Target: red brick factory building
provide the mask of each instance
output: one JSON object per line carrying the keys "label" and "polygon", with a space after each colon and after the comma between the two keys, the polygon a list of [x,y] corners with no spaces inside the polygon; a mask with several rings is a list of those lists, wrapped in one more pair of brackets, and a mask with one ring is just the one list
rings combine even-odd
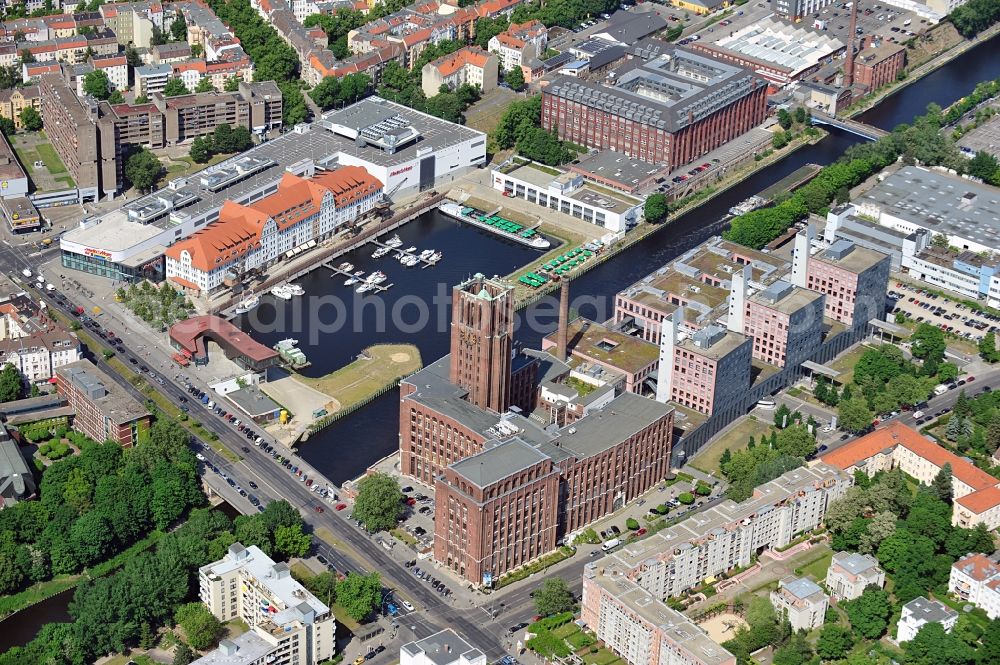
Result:
{"label": "red brick factory building", "polygon": [[[501,575],[555,549],[559,540],[630,502],[664,478],[669,471],[673,423],[673,408],[633,393],[620,393],[609,385],[581,394],[566,383],[571,371],[565,361],[565,334],[553,353],[519,349],[513,338],[513,286],[501,280],[477,275],[454,288],[451,353],[401,382],[400,443],[402,474],[434,487],[436,500],[434,558],[464,579],[487,585]],[[557,416],[568,409],[578,415],[570,424]],[[567,327],[565,308],[560,317],[560,329]]]}
{"label": "red brick factory building", "polygon": [[610,84],[589,81],[569,76],[559,76],[543,90],[541,122],[544,129],[556,131],[559,137],[587,147],[620,152],[634,159],[666,164],[673,170],[736,138],[764,121],[766,113],[767,82],[745,69],[676,47],[667,47],[662,54],[646,62],[639,58],[629,60],[609,77]]}

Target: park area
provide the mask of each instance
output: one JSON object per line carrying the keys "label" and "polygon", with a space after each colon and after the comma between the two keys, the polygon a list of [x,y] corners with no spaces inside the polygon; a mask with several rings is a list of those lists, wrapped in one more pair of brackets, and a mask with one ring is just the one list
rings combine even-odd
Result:
{"label": "park area", "polygon": [[53,147],[48,141],[44,132],[35,132],[31,133],[20,133],[10,137],[12,145],[19,160],[31,179],[36,189],[40,191],[53,191],[75,187],[75,183]]}

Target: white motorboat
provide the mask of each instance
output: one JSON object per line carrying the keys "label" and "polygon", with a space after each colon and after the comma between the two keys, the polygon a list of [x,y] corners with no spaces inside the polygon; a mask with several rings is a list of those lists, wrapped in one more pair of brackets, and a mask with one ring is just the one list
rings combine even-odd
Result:
{"label": "white motorboat", "polygon": [[304,289],[301,285],[295,284],[287,284],[288,288],[293,296],[299,296],[304,295]]}
{"label": "white motorboat", "polygon": [[388,247],[383,247],[381,246],[372,253],[372,258],[380,258],[391,252],[392,248]]}
{"label": "white motorboat", "polygon": [[290,300],[293,296],[290,286],[286,282],[275,286],[270,291],[271,295],[284,300]]}
{"label": "white motorboat", "polygon": [[246,313],[254,309],[259,304],[260,300],[259,296],[256,295],[251,292],[249,294],[239,301],[234,310],[235,314],[241,314]]}
{"label": "white motorboat", "polygon": [[395,248],[402,245],[402,241],[398,234],[395,234],[393,237],[385,241],[384,244],[391,248]]}
{"label": "white motorboat", "polygon": [[419,253],[419,258],[422,260],[426,260],[436,252],[432,249],[426,249]]}
{"label": "white motorboat", "polygon": [[348,262],[344,262],[338,266],[338,269],[343,271],[346,272],[352,271],[354,268],[353,264],[352,264]]}
{"label": "white motorboat", "polygon": [[428,256],[428,261],[435,263],[439,261],[443,258],[443,253],[439,251],[435,251],[429,258]]}
{"label": "white motorboat", "polygon": [[417,247],[413,246],[411,246],[404,251],[407,253],[412,253],[417,252]]}
{"label": "white motorboat", "polygon": [[380,271],[376,271],[369,276],[365,281],[370,284],[379,284],[385,281],[387,277],[384,273]]}
{"label": "white motorboat", "polygon": [[344,285],[347,286],[351,286],[360,282],[361,280],[360,278],[353,276],[351,276],[351,277],[344,281]]}
{"label": "white motorboat", "polygon": [[363,282],[355,289],[356,293],[364,293],[371,290],[375,288],[375,284],[367,282]]}
{"label": "white motorboat", "polygon": [[404,266],[411,267],[416,265],[419,263],[419,259],[413,255],[407,255],[401,262]]}

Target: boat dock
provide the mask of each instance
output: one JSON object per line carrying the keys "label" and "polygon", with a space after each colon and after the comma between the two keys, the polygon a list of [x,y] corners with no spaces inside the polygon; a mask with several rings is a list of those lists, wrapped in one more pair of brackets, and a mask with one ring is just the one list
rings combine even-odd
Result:
{"label": "boat dock", "polygon": [[[336,266],[332,265],[335,259],[332,259],[319,265],[329,269],[335,275],[340,275],[347,278],[356,277],[360,280],[358,284],[365,283],[364,279],[358,276],[353,272],[346,271]],[[380,293],[386,291],[395,285],[391,283],[389,284],[371,284],[371,292],[375,292]]]}
{"label": "boat dock", "polygon": [[425,259],[415,252],[410,252],[405,249],[403,249],[386,244],[373,237],[370,243],[382,248],[386,248],[391,250],[386,256],[392,254],[395,256],[402,254],[413,257],[423,264],[420,268],[427,268],[436,265],[439,259]]}

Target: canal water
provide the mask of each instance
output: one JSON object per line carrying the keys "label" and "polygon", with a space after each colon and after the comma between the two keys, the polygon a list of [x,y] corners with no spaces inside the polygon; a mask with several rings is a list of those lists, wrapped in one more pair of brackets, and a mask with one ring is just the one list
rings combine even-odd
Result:
{"label": "canal water", "polygon": [[[861,140],[848,133],[827,127],[831,134],[816,145],[803,148],[776,164],[762,170],[698,208],[672,221],[663,229],[573,281],[574,304],[581,293],[593,296],[592,304],[582,304],[576,309],[586,317],[601,321],[610,317],[615,293],[724,229],[719,221],[732,205],[770,186],[806,163],[828,164],[838,158],[846,148]],[[468,229],[454,230],[454,223],[434,211],[399,232],[407,245],[445,249],[445,259],[439,267],[418,272],[407,268],[405,283],[397,280],[396,289],[427,294],[452,285],[472,272],[506,274],[532,252]],[[344,418],[298,447],[301,456],[335,483],[359,476],[373,462],[395,451],[398,446],[398,391],[391,391],[359,411]],[[911,120],[933,101],[946,107],[971,90],[979,81],[1000,77],[1000,58],[995,57],[993,42],[987,42],[967,52],[935,72],[910,85],[862,116],[860,120],[887,129]],[[342,365],[368,343],[386,340],[405,340],[419,346],[425,364],[447,353],[448,335],[440,326],[429,326],[423,330],[406,334],[393,330],[329,336],[305,349],[318,374]],[[556,327],[555,297],[549,297],[520,312],[517,339],[528,347],[537,347],[542,337]],[[313,275],[303,283],[308,294],[325,293],[330,287],[315,282],[332,279]],[[461,252],[448,251],[450,237],[460,238]],[[447,264],[457,259],[468,269],[456,271]],[[423,240],[423,229],[431,228],[438,236]],[[270,344],[282,337],[264,334],[259,337]],[[441,233],[442,225],[452,227],[451,233]],[[537,325],[526,325],[531,318]],[[390,293],[389,299],[401,297]]]}

